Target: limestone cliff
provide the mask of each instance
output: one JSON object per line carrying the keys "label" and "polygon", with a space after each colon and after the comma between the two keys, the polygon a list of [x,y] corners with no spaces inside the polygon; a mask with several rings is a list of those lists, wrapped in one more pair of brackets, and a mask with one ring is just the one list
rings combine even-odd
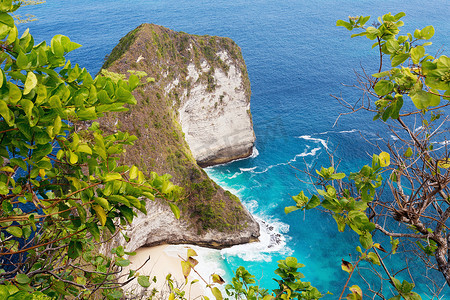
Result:
{"label": "limestone cliff", "polygon": [[[210,62],[206,59],[201,60],[200,66],[195,60],[189,62],[185,79],[188,87],[184,87],[177,77],[166,89],[169,94],[172,90],[181,91],[180,104],[178,109],[180,122],[187,141],[193,154],[199,165],[204,166],[227,162],[239,158],[248,157],[251,153],[255,139],[250,112],[250,89],[244,62],[241,56],[228,51],[217,46],[216,37],[209,41],[217,47],[215,60]],[[190,43],[189,47],[192,54],[194,40]],[[201,80],[204,76],[208,80]]]}
{"label": "limestone cliff", "polygon": [[236,197],[215,184],[197,164],[205,166],[251,155],[254,138],[249,107],[250,87],[245,65],[239,48],[231,39],[207,36],[196,36],[174,31],[153,24],[143,24],[125,36],[114,49],[102,68],[126,75],[128,70],[143,71],[155,80],[143,81],[134,93],[139,104],[131,107],[129,112],[107,115],[100,121],[105,131],[126,130],[139,137],[134,146],[128,148],[121,162],[138,165],[144,172],[170,173],[173,177],[172,181],[185,188],[185,194],[178,204],[182,209],[182,220],[176,220],[166,205],[150,201],[147,205],[148,216],[139,214],[128,232],[131,239],[127,249],[131,251],[145,245],[152,245],[164,243],[193,243],[218,248],[256,240],[259,235],[259,227],[257,223]]}

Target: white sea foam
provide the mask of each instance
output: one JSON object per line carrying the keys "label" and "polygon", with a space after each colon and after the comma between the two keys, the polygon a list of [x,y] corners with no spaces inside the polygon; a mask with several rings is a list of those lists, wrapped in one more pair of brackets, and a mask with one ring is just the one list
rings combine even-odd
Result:
{"label": "white sea foam", "polygon": [[319,143],[327,150],[328,150],[328,146],[326,140],[317,138],[314,138],[309,135],[302,135],[304,136],[299,136],[298,138],[306,140],[313,141],[317,143]]}
{"label": "white sea foam", "polygon": [[256,158],[259,154],[259,153],[258,149],[254,146],[253,145],[252,153],[250,157],[248,158]]}
{"label": "white sea foam", "polygon": [[245,206],[248,210],[249,212],[253,214],[255,212],[259,205],[257,201],[255,200],[251,200],[249,201],[245,201],[244,206],[245,204]]}
{"label": "white sea foam", "polygon": [[317,134],[322,135],[324,135],[332,133],[342,134],[349,133],[359,132],[361,130],[356,129],[352,129],[350,130],[334,131],[327,131],[319,133]]}
{"label": "white sea foam", "polygon": [[304,151],[303,153],[297,154],[294,158],[289,161],[291,162],[296,162],[297,158],[302,157],[313,156],[317,155],[315,154],[323,148],[319,147],[318,148],[314,148],[310,151]]}
{"label": "white sea foam", "polygon": [[230,176],[226,178],[231,179],[235,178],[240,175],[244,173],[241,171],[240,172],[236,172],[231,176]]}
{"label": "white sea foam", "polygon": [[293,250],[285,246],[287,238],[284,234],[289,231],[289,225],[277,220],[270,220],[266,221],[259,217],[255,217],[260,226],[260,233],[259,242],[250,243],[248,244],[238,245],[228,248],[220,250],[222,257],[237,256],[246,261],[262,261],[271,262],[273,253],[280,253],[287,256],[292,254]]}
{"label": "white sea foam", "polygon": [[261,171],[254,171],[253,173],[257,174],[261,174],[266,172],[271,169],[278,166],[283,166],[288,164],[286,163],[280,163],[272,165],[271,165],[267,167]]}
{"label": "white sea foam", "polygon": [[359,132],[359,130],[355,129],[351,129],[353,130],[348,130],[340,131],[337,133],[350,133]]}
{"label": "white sea foam", "polygon": [[236,172],[232,175],[227,177],[228,179],[232,179],[237,177],[237,176],[241,175],[245,172],[250,172],[254,173],[252,172],[258,167],[254,166],[256,167],[248,168],[239,168],[239,172]]}
{"label": "white sea foam", "polygon": [[255,170],[257,167],[255,166],[256,167],[248,168],[240,168],[240,171],[243,172],[247,172]]}

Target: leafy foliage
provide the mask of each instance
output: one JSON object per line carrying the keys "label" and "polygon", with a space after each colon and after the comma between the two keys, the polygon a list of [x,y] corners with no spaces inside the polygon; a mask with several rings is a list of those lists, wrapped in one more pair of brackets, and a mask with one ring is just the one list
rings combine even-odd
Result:
{"label": "leafy foliage", "polygon": [[[271,292],[256,285],[255,276],[249,273],[245,268],[241,266],[235,271],[235,275],[232,279],[230,283],[225,286],[226,295],[231,299],[267,300],[282,299],[286,300],[290,299],[307,300],[318,299],[325,296],[308,282],[303,282],[304,275],[297,270],[305,266],[299,263],[295,257],[287,257],[286,259],[278,261],[278,268],[273,272],[281,278],[279,279],[273,279],[278,283],[279,287]],[[188,277],[191,271],[195,272],[199,275],[195,269],[198,261],[192,257],[197,255],[193,249],[187,249],[187,259],[181,262],[184,276],[188,284]],[[225,282],[218,274],[211,274],[212,283],[208,282],[200,276],[200,277],[211,291],[216,300],[222,300],[224,296],[219,288],[215,284],[224,284]],[[171,299],[186,299],[185,293],[171,286]],[[195,279],[191,284],[198,283]],[[205,295],[203,299],[208,299]]]}
{"label": "leafy foliage", "polygon": [[[12,1],[2,1],[0,5],[0,35],[1,41],[0,64],[0,137],[0,198],[2,209],[0,213],[0,291],[5,297],[20,298],[22,294],[45,295],[52,297],[87,297],[98,290],[116,289],[121,286],[118,280],[121,268],[130,264],[122,247],[113,250],[112,258],[98,254],[99,245],[112,235],[120,234],[121,228],[132,222],[136,209],[146,213],[145,200],[160,197],[168,201],[178,218],[179,212],[175,204],[182,190],[171,183],[169,175],[159,176],[153,172],[149,178],[134,166],[130,167],[120,165],[116,162],[124,151],[124,146],[132,144],[136,137],[124,132],[104,136],[97,122],[91,122],[107,113],[127,111],[126,104],[135,105],[136,101],[131,92],[141,83],[137,75],[131,74],[128,80],[100,76],[93,78],[85,69],[66,60],[65,55],[81,46],[62,35],[55,35],[48,46],[46,42],[35,44],[33,36],[27,30],[20,36],[11,14],[21,5]],[[121,298],[121,291],[107,292],[108,298]],[[148,280],[139,276],[138,282],[145,286]],[[125,283],[135,277],[130,276]]]}

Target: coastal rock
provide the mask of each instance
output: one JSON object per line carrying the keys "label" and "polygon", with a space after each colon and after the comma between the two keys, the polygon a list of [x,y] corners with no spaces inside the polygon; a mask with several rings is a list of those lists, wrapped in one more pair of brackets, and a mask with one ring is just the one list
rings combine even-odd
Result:
{"label": "coastal rock", "polygon": [[[207,60],[203,60],[199,68],[192,61],[187,67],[188,72],[186,79],[189,83],[187,88],[183,88],[180,82],[169,87],[168,92],[177,87],[181,88],[180,105],[178,109],[180,122],[186,139],[195,158],[200,166],[207,166],[226,162],[251,155],[255,138],[250,111],[250,104],[249,83],[245,69],[245,65],[241,59],[233,59],[228,51],[222,50],[216,53],[217,57],[222,63],[222,68],[218,67],[214,68]],[[206,83],[199,79],[204,76],[208,78]]]}
{"label": "coastal rock", "polygon": [[[146,208],[149,214],[145,215],[139,212],[129,227],[123,232],[131,239],[127,244],[122,236],[117,236],[113,243],[103,244],[105,248],[101,251],[109,254],[111,248],[121,245],[125,246],[127,251],[132,252],[144,246],[154,246],[162,244],[193,244],[210,248],[220,249],[231,246],[241,244],[258,241],[259,234],[259,224],[256,222],[250,222],[242,230],[228,231],[208,230],[200,233],[192,230],[192,224],[186,219],[177,220],[166,204],[161,201],[148,201]],[[254,220],[248,211],[244,209],[243,213],[248,215],[249,219]]]}
{"label": "coastal rock", "polygon": [[[113,113],[104,116],[100,121],[103,130],[108,133],[118,129],[132,133],[138,137],[134,145],[126,148],[126,152],[120,159],[120,163],[136,165],[148,175],[152,172],[171,174],[172,182],[184,188],[184,194],[176,203],[181,210],[181,219],[177,220],[164,200],[147,201],[147,215],[139,213],[126,230],[130,240],[128,244],[119,236],[105,247],[123,245],[130,252],[140,247],[167,243],[171,244],[190,243],[215,248],[221,248],[257,240],[259,233],[259,225],[235,195],[224,190],[211,180],[197,162],[202,166],[225,162],[250,155],[253,147],[254,135],[249,107],[250,87],[245,65],[239,47],[229,38],[191,35],[150,24],[143,24],[126,35],[113,50],[105,62],[103,69],[120,74],[146,74],[134,94],[138,103],[127,112]],[[103,253],[109,253],[109,249],[103,249]]]}
{"label": "coastal rock", "polygon": [[[113,58],[126,47],[138,47],[145,45],[147,51],[142,52],[142,48],[132,53],[132,62],[121,59],[122,63],[131,69],[141,69],[152,64],[152,68],[157,67],[158,74],[154,74],[157,78],[157,84],[162,88],[163,92],[160,96],[172,101],[172,105],[192,154],[201,167],[225,163],[236,159],[248,157],[252,154],[255,137],[250,109],[250,101],[251,91],[246,66],[239,47],[231,39],[222,37],[189,35],[183,32],[176,32],[166,28],[152,24],[143,24],[127,35],[117,51],[111,54]],[[105,64],[109,66],[111,55]]]}

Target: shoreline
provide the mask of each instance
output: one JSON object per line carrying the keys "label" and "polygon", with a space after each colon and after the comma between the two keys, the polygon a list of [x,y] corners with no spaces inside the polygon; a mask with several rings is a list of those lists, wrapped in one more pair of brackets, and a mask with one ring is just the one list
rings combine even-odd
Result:
{"label": "shoreline", "polygon": [[[194,257],[200,262],[194,269],[210,284],[210,275],[214,272],[210,267],[210,262],[205,262],[209,255],[220,256],[220,251],[192,245],[172,245],[166,244],[156,246],[142,247],[136,250],[136,255],[128,257],[131,263],[128,267],[123,269],[122,274],[127,274],[130,269],[139,269],[136,274],[149,276],[150,286],[146,289],[142,287],[134,280],[123,288],[126,295],[136,299],[151,295],[153,289],[157,290],[156,298],[168,298],[170,291],[166,277],[170,274],[173,281],[173,287],[185,292],[187,299],[198,299],[202,296],[213,297],[205,282],[192,269],[189,275],[187,285],[183,274],[181,265],[182,259],[179,257],[186,258],[187,249],[191,248],[197,252],[198,256]],[[150,257],[150,259],[143,267],[142,264]],[[222,273],[220,269],[214,273]],[[156,282],[153,281],[156,277]]]}

